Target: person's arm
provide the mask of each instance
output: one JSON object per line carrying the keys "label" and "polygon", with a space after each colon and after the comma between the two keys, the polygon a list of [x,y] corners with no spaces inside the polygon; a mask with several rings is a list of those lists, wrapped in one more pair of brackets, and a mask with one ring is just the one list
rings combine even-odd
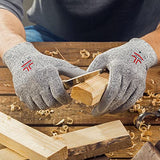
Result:
{"label": "person's arm", "polygon": [[2,57],[5,52],[10,49],[16,45],[20,43],[25,42],[25,33],[24,28],[21,22],[14,14],[9,11],[4,9],[0,9],[0,56]]}
{"label": "person's arm", "polygon": [[143,93],[144,93],[145,89],[147,70],[151,67],[157,64],[158,60],[160,63],[160,38],[159,34],[160,30],[158,29],[153,32],[148,34],[141,38],[134,38],[129,41],[123,45],[109,50],[97,56],[86,70],[90,72],[102,68],[107,68],[109,71],[109,82],[101,100],[93,110],[92,113],[94,115],[101,115],[107,113],[115,113],[122,112],[128,109],[133,105],[134,105],[138,98],[142,97]]}
{"label": "person's arm", "polygon": [[151,45],[157,55],[158,61],[159,64],[160,62],[160,27],[158,28],[154,31],[142,37],[141,39],[145,40],[145,41]]}
{"label": "person's arm", "polygon": [[61,79],[59,75],[60,73],[69,77],[74,77],[85,73],[85,71],[79,68],[74,66],[67,62],[63,60],[44,55],[37,50],[33,45],[25,40],[25,33],[24,28],[20,20],[22,19],[22,9],[23,11],[22,4],[23,0],[16,0],[12,1],[10,0],[4,1],[6,0],[1,0],[0,3],[0,54],[4,62],[9,69],[12,74],[14,87],[16,95],[19,97],[21,101],[25,102],[30,109],[45,109],[51,107],[57,107],[69,103],[71,99],[64,87]]}

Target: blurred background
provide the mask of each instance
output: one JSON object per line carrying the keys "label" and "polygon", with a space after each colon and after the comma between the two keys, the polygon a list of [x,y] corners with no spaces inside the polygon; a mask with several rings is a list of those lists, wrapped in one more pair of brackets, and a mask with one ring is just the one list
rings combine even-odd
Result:
{"label": "blurred background", "polygon": [[23,25],[26,26],[32,25],[34,23],[29,22],[28,18],[27,17],[26,12],[31,6],[33,2],[33,0],[24,0],[23,4],[24,8],[24,12]]}

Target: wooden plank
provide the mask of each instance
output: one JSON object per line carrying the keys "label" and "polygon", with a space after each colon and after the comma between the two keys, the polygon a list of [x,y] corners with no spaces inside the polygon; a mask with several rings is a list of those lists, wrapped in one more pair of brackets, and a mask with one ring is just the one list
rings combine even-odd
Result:
{"label": "wooden plank", "polygon": [[[142,133],[133,126],[125,126],[126,129],[131,131],[135,133],[135,139],[134,137],[133,141],[135,145],[133,148],[128,148],[112,152],[108,153],[107,152],[107,156],[111,158],[112,159],[124,159],[122,160],[127,159],[129,159],[133,157],[140,149],[144,144],[144,142],[140,141],[140,134]],[[159,135],[160,126],[151,126],[151,130],[153,134],[152,133],[151,139],[151,141],[154,145],[160,138],[160,133]],[[42,126],[38,126],[36,127],[32,127],[34,128],[49,136],[52,136],[52,130],[54,130],[58,128],[61,128],[59,127],[54,127]],[[90,126],[69,126],[69,130],[70,132],[81,129],[88,127]],[[0,156],[1,158],[1,153]],[[105,156],[100,156],[103,157]]]}
{"label": "wooden plank", "polygon": [[33,160],[38,160],[36,159],[43,160],[63,160],[67,158],[67,154],[68,154],[66,146],[62,143],[55,141],[51,140],[48,136],[28,126],[23,124],[12,118],[0,112],[0,143],[15,151],[23,156]]}
{"label": "wooden plank", "polygon": [[84,82],[76,85],[72,87],[71,92],[71,98],[72,98],[77,101],[84,104],[89,105],[89,106],[94,105],[99,102],[104,92],[106,87],[107,87],[109,76],[110,75],[106,73],[102,73],[104,74],[94,76],[94,77],[88,79]]}
{"label": "wooden plank", "polygon": [[[26,157],[32,159],[53,159],[53,158],[57,159],[58,157],[51,157],[50,153],[53,153],[53,149],[55,152],[55,142],[57,142],[57,145],[61,144],[65,144],[68,149],[68,160],[80,160],[92,157],[103,154],[107,152],[113,151],[129,147],[132,145],[130,137],[128,133],[120,121],[114,121],[91,127],[87,127],[87,128],[68,133],[57,136],[57,138],[45,136],[41,133],[43,135],[41,136],[39,131],[35,132],[35,130],[17,121],[14,122],[14,119],[8,119],[6,115],[0,113],[0,116],[3,118],[2,123],[10,127],[6,129],[3,127],[0,128],[0,135],[3,140],[0,139],[0,142],[10,148],[15,150],[16,152],[20,153]],[[12,152],[7,149],[2,149],[2,155],[7,152],[11,152],[14,155]],[[38,136],[39,141],[43,141],[42,144],[37,142],[35,139]],[[21,130],[15,135],[14,131],[18,129]],[[43,157],[37,155],[37,152],[42,155],[43,153]],[[27,152],[23,151],[27,148]],[[47,151],[48,147],[51,150]],[[59,159],[64,159],[60,156]],[[14,140],[17,143],[13,143]],[[8,121],[6,122],[8,123],[3,122],[3,121]],[[13,128],[15,130],[12,132]],[[16,153],[15,156],[18,157]],[[29,141],[32,140],[32,143]],[[28,150],[29,145],[30,149]],[[53,145],[49,145],[53,143]],[[34,152],[36,149],[36,153]]]}
{"label": "wooden plank", "polygon": [[[126,129],[132,132],[134,132],[135,136],[134,140],[133,138],[134,146],[135,147],[132,147],[116,151],[105,154],[110,158],[114,158],[119,160],[120,158],[122,159],[129,158],[133,158],[140,149],[144,144],[145,142],[140,141],[141,133],[138,129],[133,126],[125,126]],[[160,139],[160,135],[159,133],[160,129],[160,125],[158,126],[151,126],[152,135],[150,139],[153,144],[157,144],[155,143]],[[33,127],[36,129],[50,136],[53,134],[50,132],[58,127]],[[70,132],[76,130],[77,130],[88,127],[89,126],[74,126],[76,127],[70,126],[69,129]]]}
{"label": "wooden plank", "polygon": [[3,148],[5,149],[1,149],[0,152],[0,160],[26,160],[28,159],[15,152],[7,148]]}
{"label": "wooden plank", "polygon": [[104,153],[126,148],[130,147],[132,145],[130,137],[128,133],[120,121],[113,121],[111,122],[110,122],[95,126],[75,131],[60,135],[60,141],[67,145],[68,151],[68,160],[81,160],[92,157],[104,154]]}
{"label": "wooden plank", "polygon": [[[123,42],[36,42],[32,44],[42,53],[44,53],[45,50],[50,50],[48,51],[57,50],[54,48],[58,48],[61,53],[65,58],[66,59],[74,64],[78,66],[88,66],[91,62],[93,60],[92,56],[88,59],[82,59],[80,54],[80,50],[83,49],[85,49],[92,53],[94,53],[98,51],[103,52],[114,47],[120,46],[121,45],[125,43]],[[0,61],[0,67],[5,66],[2,62],[1,58]],[[61,58],[59,55],[57,58]]]}
{"label": "wooden plank", "polygon": [[132,160],[160,160],[160,153],[159,151],[152,143],[148,142],[144,144],[140,150],[135,156]]}

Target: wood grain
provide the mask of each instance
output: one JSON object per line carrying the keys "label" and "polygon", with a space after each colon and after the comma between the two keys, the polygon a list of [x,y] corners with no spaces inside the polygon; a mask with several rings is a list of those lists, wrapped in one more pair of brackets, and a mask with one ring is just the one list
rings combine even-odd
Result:
{"label": "wood grain", "polygon": [[[26,157],[34,160],[39,159],[41,160],[46,159],[50,160],[59,158],[60,159],[64,159],[65,153],[61,154],[62,152],[61,144],[66,144],[68,151],[68,160],[80,160],[104,154],[104,153],[130,147],[132,145],[130,137],[127,131],[124,127],[120,121],[114,121],[91,127],[86,128],[72,132],[60,135],[55,138],[53,137],[50,138],[39,132],[13,119],[9,119],[5,114],[0,113],[0,115],[3,119],[0,129],[0,138],[1,136],[0,142],[10,148]],[[6,148],[0,150],[2,155],[9,152],[15,156],[20,157],[10,150]],[[53,156],[53,151],[55,155],[55,151],[59,148],[60,150],[57,152],[61,152],[57,156]],[[19,130],[18,133],[14,130]],[[40,149],[43,148],[43,151]],[[4,126],[8,126],[5,128]],[[57,144],[57,146],[53,145]],[[28,151],[29,145],[30,147]]]}
{"label": "wood grain", "polygon": [[1,149],[0,152],[0,160],[26,160],[28,159],[19,154],[13,151],[8,148],[3,148],[5,149]]}
{"label": "wood grain", "polygon": [[[145,143],[140,141],[140,134],[142,133],[133,126],[125,126],[126,129],[131,131],[135,133],[135,138],[133,140],[136,145],[132,148],[124,149],[108,153],[107,154],[108,157],[116,159],[116,158],[121,159],[119,158],[124,159],[127,158],[125,159],[132,158],[135,154],[136,156],[136,154],[144,144]],[[154,144],[156,144],[156,143],[160,138],[159,129],[160,131],[160,126],[151,126],[151,130],[153,134],[152,134],[151,138],[151,142]],[[38,126],[40,127],[36,126],[38,127],[32,127],[40,131],[45,134],[50,135],[48,136],[52,136],[52,130],[56,129],[59,127],[54,127]],[[70,126],[69,129],[70,132],[81,129],[88,127],[90,126]],[[0,155],[1,157],[1,153]]]}
{"label": "wood grain", "polygon": [[66,159],[68,155],[67,148],[63,143],[52,140],[46,135],[16,120],[1,112],[0,113],[0,143],[5,146],[28,158],[32,160],[38,160],[36,159],[43,160],[64,160]]}
{"label": "wood grain", "polygon": [[107,152],[109,152],[121,149],[127,148],[131,146],[132,146],[130,137],[127,131],[124,127],[120,121],[113,121],[111,122],[110,122],[79,130],[60,135],[63,138],[59,140],[61,141],[67,145],[68,151],[68,160],[81,160],[99,155],[101,155]]}
{"label": "wood grain", "polygon": [[97,75],[86,80],[85,81],[85,82],[78,84],[72,87],[71,92],[71,98],[81,103],[91,106],[97,104],[100,100],[107,86],[109,77],[109,74],[105,73],[100,74],[102,75]]}

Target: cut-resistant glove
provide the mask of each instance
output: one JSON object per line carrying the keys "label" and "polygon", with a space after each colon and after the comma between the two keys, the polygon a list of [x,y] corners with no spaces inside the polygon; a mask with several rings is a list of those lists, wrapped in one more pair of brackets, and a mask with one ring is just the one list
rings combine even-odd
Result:
{"label": "cut-resistant glove", "polygon": [[16,94],[20,99],[22,101],[26,103],[30,109],[45,109],[49,107],[57,107],[63,104],[69,103],[71,99],[64,88],[63,84],[59,75],[64,75],[70,77],[74,77],[85,73],[85,71],[63,60],[44,55],[34,48],[32,44],[28,42],[24,42],[17,45],[6,52],[3,57],[4,62],[8,67],[12,74],[13,78],[13,82]]}
{"label": "cut-resistant glove", "polygon": [[92,114],[96,116],[97,115],[101,115],[108,112],[109,113],[115,113],[124,111],[130,108],[136,101],[136,100],[142,96],[145,90],[145,86],[147,71],[149,68],[157,63],[157,58],[156,54],[153,49],[148,43],[141,39],[135,38],[133,38],[127,43],[119,47],[114,48],[107,51],[96,57],[90,65],[87,71],[93,71],[97,69],[103,68],[107,68],[109,71],[109,82],[107,87],[103,95],[101,100],[97,106],[93,109]]}

